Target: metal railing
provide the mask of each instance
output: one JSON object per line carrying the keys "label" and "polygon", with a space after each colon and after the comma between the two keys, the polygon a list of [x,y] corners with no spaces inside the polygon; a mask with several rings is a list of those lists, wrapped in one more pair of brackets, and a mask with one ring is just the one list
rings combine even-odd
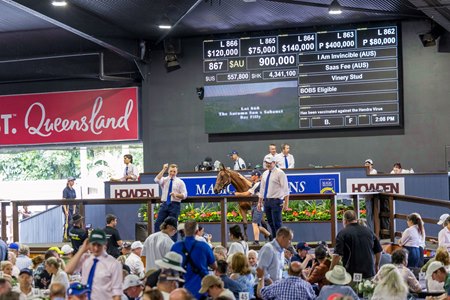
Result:
{"label": "metal railing", "polygon": [[[80,209],[80,213],[84,216],[85,208],[86,205],[113,204],[147,204],[147,214],[148,218],[147,225],[148,234],[153,233],[154,213],[154,204],[161,203],[159,196],[158,198],[119,198],[91,199],[70,200],[62,199],[40,200],[14,200],[10,202],[1,202],[2,210],[1,222],[2,224],[2,236],[6,236],[6,212],[6,206],[11,205],[12,210],[13,241],[19,241],[19,227],[18,206],[48,205],[79,205]],[[235,196],[205,196],[203,197],[189,197],[182,202],[185,203],[220,203],[221,217],[220,223],[221,227],[221,243],[225,246],[227,238],[227,204],[233,202],[238,202],[244,200],[244,198]],[[335,194],[294,194],[290,196],[290,200],[305,200],[330,201],[331,227],[331,235],[330,239],[333,245],[335,244],[335,239],[337,231],[337,224],[336,201]],[[256,202],[258,197],[245,197],[245,201],[251,201]]]}

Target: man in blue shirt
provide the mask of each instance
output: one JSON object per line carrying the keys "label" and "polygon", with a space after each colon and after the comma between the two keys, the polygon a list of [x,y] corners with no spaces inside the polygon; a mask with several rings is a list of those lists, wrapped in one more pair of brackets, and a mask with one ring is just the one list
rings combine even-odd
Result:
{"label": "man in blue shirt", "polygon": [[183,255],[183,267],[186,271],[185,278],[185,283],[184,287],[188,290],[198,299],[200,298],[199,289],[200,291],[202,278],[209,273],[208,267],[214,270],[218,267],[217,266],[213,252],[208,244],[206,243],[196,241],[195,237],[195,233],[198,227],[196,220],[188,220],[185,224],[185,240],[176,242],[170,250]]}
{"label": "man in blue shirt", "polygon": [[293,238],[293,234],[292,230],[286,227],[281,227],[277,232],[276,237],[273,241],[264,245],[260,250],[257,270],[263,270],[266,278],[274,282],[280,280],[282,276],[282,272],[284,268],[284,249],[288,248]]}

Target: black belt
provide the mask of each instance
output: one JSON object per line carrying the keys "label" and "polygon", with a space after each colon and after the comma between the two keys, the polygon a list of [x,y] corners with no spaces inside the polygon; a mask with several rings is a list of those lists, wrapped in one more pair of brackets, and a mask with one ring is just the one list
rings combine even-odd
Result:
{"label": "black belt", "polygon": [[278,198],[265,198],[265,200],[282,200],[284,199]]}

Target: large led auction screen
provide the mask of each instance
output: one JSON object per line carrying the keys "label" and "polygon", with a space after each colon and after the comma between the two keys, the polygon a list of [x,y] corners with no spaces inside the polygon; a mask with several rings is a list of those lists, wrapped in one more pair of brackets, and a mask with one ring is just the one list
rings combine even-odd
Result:
{"label": "large led auction screen", "polygon": [[212,134],[250,132],[297,131],[332,129],[402,127],[401,56],[399,25],[395,23],[367,26],[344,26],[331,30],[298,32],[294,34],[271,35],[254,37],[227,38],[203,41],[204,100],[205,114],[205,132]]}

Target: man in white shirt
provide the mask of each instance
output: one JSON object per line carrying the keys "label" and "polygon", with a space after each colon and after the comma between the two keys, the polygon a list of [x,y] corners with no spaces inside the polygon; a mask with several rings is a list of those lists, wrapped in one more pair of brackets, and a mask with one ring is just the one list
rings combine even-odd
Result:
{"label": "man in white shirt", "polygon": [[[91,233],[89,239],[84,241],[83,245],[79,249],[72,259],[68,263],[65,269],[68,274],[81,271],[82,277],[81,283],[89,286],[91,290],[91,299],[107,299],[120,300],[123,293],[122,286],[122,265],[113,257],[107,254],[105,248],[107,241],[106,235],[104,231],[100,229],[94,229]],[[90,253],[87,253],[89,249]]]}
{"label": "man in white shirt", "polygon": [[260,186],[260,194],[257,208],[260,212],[263,204],[267,219],[272,231],[272,236],[275,236],[276,232],[282,225],[282,211],[288,210],[289,198],[289,188],[286,174],[281,169],[276,167],[276,162],[274,157],[269,154],[264,159],[267,170],[263,173]]}
{"label": "man in white shirt", "polygon": [[137,168],[133,163],[133,158],[131,154],[125,154],[123,158],[125,166],[125,167],[122,179],[120,177],[120,181],[137,181],[139,177],[139,172]]}
{"label": "man in white shirt", "polygon": [[374,164],[372,159],[366,159],[365,162],[365,166],[368,168],[369,172],[370,175],[374,175],[377,174],[377,170],[373,168],[373,164]]}
{"label": "man in white shirt", "polygon": [[246,169],[246,165],[245,161],[241,158],[236,150],[233,150],[230,154],[230,158],[234,161],[233,170],[239,170]]}
{"label": "man in white shirt", "polygon": [[[277,152],[276,145],[274,144],[270,144],[269,147],[269,152],[265,157],[269,156],[269,155],[273,157],[274,159],[277,154],[278,154]],[[264,159],[262,164],[265,170],[266,169],[267,169],[265,162],[265,161]]]}
{"label": "man in white shirt", "polygon": [[130,270],[130,274],[133,274],[139,277],[139,278],[143,278],[145,274],[144,269],[144,265],[141,259],[142,249],[143,249],[143,245],[140,241],[136,241],[132,243],[131,248],[131,252],[127,259],[126,258],[125,264],[129,266]]}
{"label": "man in white shirt", "polygon": [[291,169],[295,167],[295,160],[292,154],[288,153],[290,152],[290,145],[285,143],[286,144],[282,144],[282,152],[276,155],[276,162],[278,167],[282,169]]}
{"label": "man in white shirt", "polygon": [[[177,177],[178,170],[178,166],[176,164],[172,164],[169,166],[166,162],[163,167],[159,174],[155,177],[154,181],[160,185],[162,190],[161,199],[161,205],[159,210],[157,219],[154,225],[154,232],[160,231],[160,226],[166,218],[170,216],[175,218],[177,220],[180,213],[180,208],[182,200],[186,199],[187,195],[187,191],[185,183],[181,179]],[[163,177],[164,173],[168,170],[168,176]],[[176,235],[174,235],[172,239],[176,242]]]}
{"label": "man in white shirt", "polygon": [[144,242],[143,248],[142,255],[146,257],[146,272],[152,269],[158,268],[156,261],[163,258],[170,250],[174,243],[171,237],[177,233],[177,220],[172,217],[167,217],[161,225],[160,227],[161,231],[150,234]]}

